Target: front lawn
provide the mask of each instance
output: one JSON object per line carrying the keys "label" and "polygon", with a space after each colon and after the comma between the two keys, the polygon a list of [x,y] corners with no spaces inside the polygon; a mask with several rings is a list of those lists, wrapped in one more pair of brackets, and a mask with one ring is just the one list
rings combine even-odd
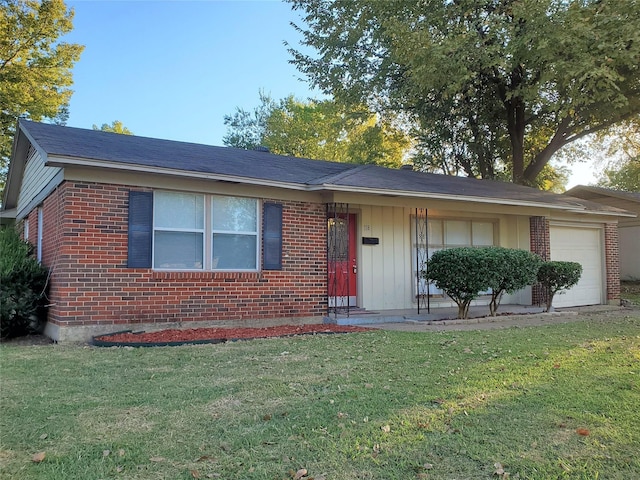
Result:
{"label": "front lawn", "polygon": [[10,479],[293,479],[545,479],[640,479],[640,310],[616,314],[592,315],[584,321],[551,326],[474,332],[408,333],[379,331],[327,336],[306,336],[198,346],[143,348],[111,348],[1,345],[0,350],[0,477]]}

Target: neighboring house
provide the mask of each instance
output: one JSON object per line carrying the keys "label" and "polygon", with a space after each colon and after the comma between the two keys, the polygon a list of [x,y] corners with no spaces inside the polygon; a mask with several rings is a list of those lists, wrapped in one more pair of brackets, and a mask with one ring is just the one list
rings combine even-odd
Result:
{"label": "neighboring house", "polygon": [[[372,311],[425,308],[424,299],[430,299],[430,307],[452,304],[432,285],[427,286],[417,278],[429,252],[450,246],[497,245],[534,251],[544,258],[579,260],[585,269],[581,282],[565,295],[557,296],[556,307],[619,302],[619,278],[617,250],[618,219],[632,215],[619,209],[507,183],[422,173],[410,170],[327,162],[280,156],[266,152],[231,149],[20,121],[17,129],[3,203],[5,211],[14,211],[18,227],[36,247],[38,258],[51,269],[47,334],[58,341],[88,340],[92,335],[130,328],[137,330],[183,326],[261,326],[280,323],[322,322],[329,313],[351,305]],[[527,288],[502,301],[527,305],[540,302],[536,289]]]}
{"label": "neighboring house", "polygon": [[619,226],[619,240],[620,274],[622,280],[640,280],[640,192],[627,192],[599,187],[578,185],[567,191],[566,195],[583,199],[618,208],[632,212],[636,214],[635,218],[620,217]]}

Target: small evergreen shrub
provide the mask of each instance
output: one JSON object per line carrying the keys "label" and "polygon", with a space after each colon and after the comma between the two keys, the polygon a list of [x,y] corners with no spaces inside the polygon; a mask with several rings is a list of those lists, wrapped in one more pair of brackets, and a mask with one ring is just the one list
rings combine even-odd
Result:
{"label": "small evergreen shrub", "polygon": [[452,248],[435,252],[427,263],[427,268],[421,272],[424,279],[432,281],[458,304],[458,318],[467,318],[470,303],[482,293],[490,290],[491,294],[490,309],[491,316],[495,316],[502,296],[505,292],[512,293],[536,282],[536,277],[541,261],[540,257],[528,251],[491,246],[493,247],[466,247]]}
{"label": "small evergreen shrub", "polygon": [[486,264],[487,266],[487,250],[481,248],[461,247],[436,251],[428,261],[426,270],[421,271],[423,278],[434,282],[437,288],[441,289],[458,305],[458,318],[467,318],[470,304],[477,297],[481,291],[487,290],[488,286]]}
{"label": "small evergreen shrub", "polygon": [[46,300],[45,290],[47,285],[48,271],[32,256],[33,248],[30,244],[22,240],[13,228],[2,228],[0,234],[0,338],[7,338],[19,336],[38,331],[46,318],[45,304]]}
{"label": "small evergreen shrub", "polygon": [[491,290],[490,315],[495,316],[501,300],[502,296],[505,292],[511,294],[536,282],[538,270],[543,260],[537,255],[531,252],[523,250],[500,247],[486,247],[488,251],[487,254],[487,264],[485,268],[488,282],[488,286]]}
{"label": "small evergreen shrub", "polygon": [[561,293],[566,290],[577,284],[580,279],[582,272],[582,268],[581,264],[576,262],[554,261],[548,261],[542,263],[538,271],[537,277],[538,281],[542,286],[544,295],[546,302],[546,307],[545,311],[549,312],[552,306],[553,297],[557,293]]}

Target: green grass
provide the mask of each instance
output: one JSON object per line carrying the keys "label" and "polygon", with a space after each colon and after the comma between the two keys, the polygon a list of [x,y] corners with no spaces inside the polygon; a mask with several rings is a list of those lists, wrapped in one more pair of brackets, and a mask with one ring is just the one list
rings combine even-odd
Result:
{"label": "green grass", "polygon": [[[50,346],[23,347],[7,345],[0,347],[1,374],[0,419],[0,477],[10,479],[291,479],[298,469],[306,468],[310,479],[497,479],[495,463],[500,463],[511,479],[640,479],[640,310],[615,315],[593,315],[584,321],[543,327],[471,332],[418,333],[385,332],[259,340],[216,345],[133,349]],[[32,456],[45,451],[45,461],[34,463]],[[589,436],[578,435],[577,429],[589,430]]]}
{"label": "green grass", "polygon": [[621,297],[629,302],[634,305],[640,305],[640,281],[621,281]]}

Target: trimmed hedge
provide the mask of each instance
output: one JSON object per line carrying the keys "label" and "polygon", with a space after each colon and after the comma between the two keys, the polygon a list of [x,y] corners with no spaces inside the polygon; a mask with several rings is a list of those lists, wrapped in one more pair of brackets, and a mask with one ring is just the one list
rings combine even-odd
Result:
{"label": "trimmed hedge", "polygon": [[481,291],[488,290],[486,266],[487,262],[487,249],[468,247],[460,247],[436,251],[428,261],[426,270],[422,272],[423,278],[434,282],[437,288],[442,289],[458,305],[458,318],[467,318],[470,304],[478,296]]}
{"label": "trimmed hedge", "polygon": [[421,272],[423,278],[434,282],[436,286],[444,291],[458,306],[458,318],[467,318],[470,303],[482,293],[491,289],[490,314],[495,315],[504,292],[512,293],[534,283],[538,269],[541,263],[540,257],[528,251],[498,247],[458,247],[438,251],[434,253],[427,263],[427,268]]}
{"label": "trimmed hedge", "polygon": [[48,277],[48,270],[44,267],[32,256],[33,246],[22,240],[13,228],[2,228],[0,232],[0,293],[0,338],[8,338],[24,335],[38,331],[46,318],[46,289]]}
{"label": "trimmed hedge", "polygon": [[563,261],[547,261],[540,266],[537,276],[538,282],[542,285],[546,306],[545,312],[551,311],[553,299],[556,293],[561,293],[577,284],[580,279],[582,272],[582,267],[580,263]]}
{"label": "trimmed hedge", "polygon": [[538,255],[528,251],[501,247],[488,247],[486,272],[488,281],[488,286],[492,291],[491,295],[490,310],[491,316],[495,316],[501,300],[502,296],[505,292],[511,294],[525,287],[536,283],[538,270],[543,261]]}

